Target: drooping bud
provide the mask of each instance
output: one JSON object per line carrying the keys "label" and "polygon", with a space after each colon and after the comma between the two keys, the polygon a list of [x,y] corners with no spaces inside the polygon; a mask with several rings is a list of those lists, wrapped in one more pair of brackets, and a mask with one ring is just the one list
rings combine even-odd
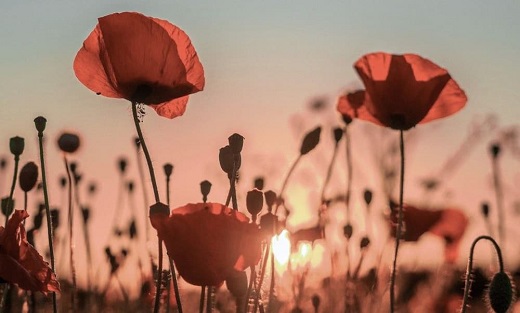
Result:
{"label": "drooping bud", "polygon": [[276,202],[277,196],[275,192],[271,190],[264,192],[264,194],[266,202],[266,204],[268,207],[268,211],[271,211],[273,206]]}
{"label": "drooping bud", "polygon": [[75,134],[65,132],[60,135],[60,136],[58,140],[58,145],[60,149],[64,152],[69,153],[74,153],[79,148],[80,144],[80,137]]}
{"label": "drooping bud", "polygon": [[165,165],[164,163],[163,169],[165,174],[168,179],[169,179],[173,172],[173,168],[174,168],[172,164],[170,163],[166,163]]}
{"label": "drooping bud", "polygon": [[262,177],[256,177],[254,181],[254,188],[255,188],[259,190],[263,190],[264,186],[264,178]]}
{"label": "drooping bud", "polygon": [[343,229],[344,235],[347,239],[350,239],[352,237],[353,231],[353,227],[350,223],[346,225],[345,225]]}
{"label": "drooping bud", "polygon": [[360,248],[363,249],[367,248],[368,247],[370,243],[370,239],[366,236],[365,236],[361,239],[360,244]]}
{"label": "drooping bud", "polygon": [[495,143],[490,146],[490,152],[493,158],[497,158],[499,156],[501,149],[500,145],[499,143]]}
{"label": "drooping bud", "polygon": [[20,171],[19,180],[20,187],[24,192],[28,192],[33,189],[36,184],[38,177],[38,169],[37,165],[33,162],[28,162],[28,163],[24,165]]}
{"label": "drooping bud", "polygon": [[43,116],[39,116],[34,119],[35,126],[37,130],[39,133],[43,133],[46,127],[46,124],[47,120]]}
{"label": "drooping bud", "polygon": [[370,206],[371,202],[372,202],[373,194],[371,190],[369,189],[365,189],[364,194],[364,200],[367,206]]}
{"label": "drooping bud", "polygon": [[244,137],[239,134],[235,133],[228,138],[229,146],[231,149],[232,153],[236,154],[240,154],[243,148]]}
{"label": "drooping bud", "polygon": [[207,200],[207,197],[209,194],[211,190],[212,184],[207,180],[205,180],[200,183],[200,190],[203,197],[203,200],[204,204]]}
{"label": "drooping bud", "polygon": [[127,159],[124,157],[120,157],[118,161],[118,167],[121,174],[124,174],[126,172],[127,164]]}
{"label": "drooping bud", "polygon": [[481,204],[481,210],[482,214],[486,219],[489,215],[490,208],[488,203],[486,202],[485,202]]}
{"label": "drooping bud", "polygon": [[336,129],[335,127],[333,131],[334,137],[334,139],[337,145],[342,138],[344,133],[344,130],[342,128],[338,127]]}
{"label": "drooping bud", "polygon": [[219,150],[219,162],[222,170],[228,174],[229,175],[231,175],[233,168],[234,161],[233,157],[233,153],[230,146],[225,146]]}
{"label": "drooping bud", "polygon": [[263,205],[264,196],[263,192],[255,188],[255,189],[251,190],[247,192],[246,201],[246,205],[248,212],[252,215],[252,219],[254,223],[256,220],[257,215],[261,212]]}
{"label": "drooping bud", "polygon": [[508,312],[511,306],[513,298],[513,286],[510,278],[505,272],[501,271],[496,273],[493,277],[489,286],[488,293],[488,297],[489,303],[494,312],[499,313],[504,313]]}
{"label": "drooping bud", "polygon": [[24,151],[25,144],[24,143],[24,138],[17,136],[10,138],[10,151],[16,158],[16,156],[20,156]]}
{"label": "drooping bud", "polygon": [[308,133],[307,133],[302,142],[302,144],[300,150],[300,155],[304,155],[308,153],[314,149],[318,144],[320,140],[321,128],[322,127],[318,127],[313,130]]}

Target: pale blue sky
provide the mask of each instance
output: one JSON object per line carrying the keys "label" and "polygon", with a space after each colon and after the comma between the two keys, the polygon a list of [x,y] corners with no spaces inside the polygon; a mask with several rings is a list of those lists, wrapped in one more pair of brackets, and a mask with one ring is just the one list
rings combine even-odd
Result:
{"label": "pale blue sky", "polygon": [[[78,157],[88,180],[102,180],[105,190],[115,184],[115,159],[122,154],[131,157],[130,168],[135,171],[132,139],[135,133],[128,102],[95,96],[74,77],[72,62],[83,41],[97,23],[97,18],[114,12],[133,11],[168,20],[182,28],[190,36],[204,66],[207,84],[205,90],[191,98],[185,116],[172,120],[161,118],[149,109],[143,125],[160,179],[164,162],[174,162],[174,206],[199,201],[198,183],[206,178],[214,182],[214,201],[223,201],[225,197],[225,178],[218,166],[218,149],[227,143],[227,137],[235,131],[245,135],[244,165],[244,178],[249,179],[265,171],[274,174],[267,187],[277,190],[289,163],[297,153],[299,133],[294,131],[289,124],[313,97],[326,96],[332,102],[348,86],[361,85],[351,65],[363,54],[375,51],[398,53],[413,52],[428,58],[447,69],[469,96],[467,107],[457,115],[428,126],[420,133],[429,142],[422,142],[415,147],[407,177],[410,184],[439,167],[461,142],[473,117],[492,113],[497,115],[500,126],[518,124],[520,91],[518,84],[520,45],[520,1],[472,1],[459,1],[124,1],[1,1],[0,6],[0,141],[5,155],[10,137],[17,135],[26,137],[27,149],[22,161],[36,160],[36,136],[32,120],[40,114],[48,118],[48,156],[51,179],[61,174],[62,166],[54,142],[60,130],[71,130],[83,134],[84,147]],[[488,178],[489,168],[486,149],[491,133],[453,179],[458,184],[481,180],[471,192],[467,185],[453,188],[456,205],[468,205],[466,212],[474,211],[484,191],[489,194]],[[518,162],[509,160],[505,169],[518,184]],[[305,127],[312,128],[320,119],[307,117]],[[251,187],[246,180],[243,191]],[[109,191],[102,191],[102,197],[107,197]],[[328,160],[329,150],[322,151]]]}

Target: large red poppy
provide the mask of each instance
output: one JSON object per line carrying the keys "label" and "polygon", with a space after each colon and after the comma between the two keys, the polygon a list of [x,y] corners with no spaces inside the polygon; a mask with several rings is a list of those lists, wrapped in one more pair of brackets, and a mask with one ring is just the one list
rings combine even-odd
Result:
{"label": "large red poppy", "polygon": [[205,83],[204,72],[195,50],[188,36],[179,28],[166,21],[133,12],[116,13],[99,18],[97,25],[84,42],[74,61],[74,70],[77,77],[84,85],[93,91],[104,96],[114,98],[121,98],[149,105],[155,109],[159,115],[170,118],[182,115],[185,110],[188,99],[188,95],[202,90]]}
{"label": "large red poppy", "polygon": [[394,55],[378,52],[365,55],[354,64],[355,69],[362,80],[366,89],[361,106],[353,100],[358,100],[362,97],[341,96],[338,103],[338,109],[342,114],[366,120],[381,125],[400,130],[407,130],[420,123],[424,123],[451,115],[463,108],[467,101],[465,93],[451,77],[447,71],[430,61],[414,54]]}
{"label": "large red poppy", "polygon": [[48,264],[36,250],[33,246],[29,244],[26,238],[26,233],[22,222],[29,216],[27,212],[22,210],[16,210],[8,221],[5,228],[0,225],[0,278],[11,283],[17,284],[21,288],[25,290],[46,292],[60,292],[60,287],[55,275]]}
{"label": "large red poppy", "polygon": [[195,204],[188,204],[172,211],[170,216],[162,213],[152,213],[150,217],[152,225],[157,231],[160,238],[164,241],[169,255],[174,261],[182,277],[190,284],[201,286],[219,286],[233,271],[242,271],[258,262],[261,254],[261,237],[259,229],[255,224],[251,224],[246,216],[221,204],[215,203],[199,203]]}
{"label": "large red poppy", "polygon": [[[457,260],[459,244],[464,234],[468,221],[464,213],[458,209],[448,208],[440,210],[434,210],[422,209],[409,205],[405,205],[403,209],[403,222],[405,226],[405,231],[403,237],[404,241],[416,241],[426,232],[436,235],[444,239],[446,244],[445,253],[445,260],[451,264]],[[397,221],[397,204],[391,202],[392,209],[392,213],[390,217],[391,223],[391,234],[395,237],[395,229]]]}

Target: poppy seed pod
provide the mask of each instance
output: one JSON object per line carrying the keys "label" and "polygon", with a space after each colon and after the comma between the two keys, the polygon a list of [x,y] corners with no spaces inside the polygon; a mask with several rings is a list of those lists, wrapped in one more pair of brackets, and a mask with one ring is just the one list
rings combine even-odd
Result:
{"label": "poppy seed pod", "polygon": [[6,165],[7,165],[7,161],[5,157],[2,157],[0,160],[0,169],[3,169],[1,170],[5,169]]}
{"label": "poppy seed pod", "polygon": [[338,127],[336,128],[334,128],[333,133],[335,142],[338,143],[342,139],[344,132],[344,130],[342,128]]}
{"label": "poppy seed pod", "polygon": [[231,174],[233,170],[233,166],[234,162],[232,148],[228,145],[219,150],[219,162],[222,170],[228,174]]}
{"label": "poppy seed pod", "polygon": [[369,246],[370,242],[370,239],[366,236],[365,236],[361,239],[360,244],[360,248],[363,249]]}
{"label": "poppy seed pod", "polygon": [[200,190],[203,197],[203,198],[204,203],[207,199],[207,195],[208,196],[211,190],[212,184],[207,180],[205,180],[200,183]]}
{"label": "poppy seed pod", "polygon": [[501,146],[497,143],[495,143],[490,146],[490,152],[493,158],[497,158],[499,155],[501,150]]}
{"label": "poppy seed pod", "polygon": [[134,185],[133,181],[129,181],[128,183],[127,181],[127,189],[129,193],[132,193],[134,189]]}
{"label": "poppy seed pod", "polygon": [[79,137],[75,134],[65,132],[61,134],[58,140],[58,145],[60,149],[64,152],[69,153],[74,153],[78,149],[80,145],[80,141]]}
{"label": "poppy seed pod", "polygon": [[367,189],[365,189],[364,194],[364,199],[367,206],[370,206],[371,202],[372,202],[373,194],[371,190]]}
{"label": "poppy seed pod", "polygon": [[43,116],[39,116],[34,119],[35,126],[38,132],[42,134],[46,127],[46,125],[47,120]]}
{"label": "poppy seed pod", "polygon": [[499,313],[504,313],[508,312],[513,301],[513,286],[510,278],[505,272],[501,271],[496,273],[493,277],[489,286],[488,293],[488,297],[489,303],[494,312]]}
{"label": "poppy seed pod", "polygon": [[246,296],[248,287],[247,282],[247,274],[243,271],[235,271],[237,272],[233,272],[230,276],[228,276],[226,280],[226,284],[227,288],[230,292],[236,299],[240,299]]}
{"label": "poppy seed pod", "polygon": [[65,176],[61,176],[63,177],[60,177],[59,181],[60,187],[65,188],[67,184],[67,178]]}
{"label": "poppy seed pod", "polygon": [[313,130],[307,133],[302,142],[302,144],[300,150],[300,155],[304,155],[308,153],[314,149],[318,144],[320,140],[321,129],[321,125],[317,127]]}
{"label": "poppy seed pod", "polygon": [[255,188],[255,189],[251,190],[247,192],[246,201],[246,206],[248,211],[252,216],[253,221],[256,221],[256,217],[261,211],[262,210],[264,197],[263,192]]}
{"label": "poppy seed pod", "polygon": [[24,142],[24,138],[17,136],[10,138],[10,152],[15,156],[19,156],[23,153],[25,145]]}
{"label": "poppy seed pod", "polygon": [[235,154],[240,154],[243,148],[244,137],[237,133],[235,133],[229,137],[228,138],[229,145],[231,149],[231,151]]}
{"label": "poppy seed pod", "polygon": [[4,216],[9,217],[12,213],[14,209],[14,199],[10,199],[9,197],[5,197],[1,199],[1,209],[2,213]]}
{"label": "poppy seed pod", "polygon": [[346,224],[348,225],[345,225],[343,229],[344,235],[347,239],[350,239],[352,237],[353,231],[353,226],[350,224]]}
{"label": "poppy seed pod", "polygon": [[126,171],[127,165],[127,159],[124,157],[120,157],[118,161],[118,166],[119,170],[123,175]]}
{"label": "poppy seed pod", "polygon": [[276,201],[277,197],[276,193],[274,191],[270,190],[268,192],[267,190],[264,194],[266,202],[267,207],[268,205],[268,210],[271,210]]}
{"label": "poppy seed pod", "polygon": [[87,224],[90,218],[90,209],[88,207],[84,207],[82,208],[81,209],[82,217],[84,225],[85,224]]}
{"label": "poppy seed pod", "polygon": [[316,313],[317,311],[318,313],[318,311],[320,304],[321,301],[319,295],[315,294],[314,294],[311,299],[313,307]]}
{"label": "poppy seed pod", "polygon": [[169,207],[165,204],[160,202],[158,202],[150,206],[150,216],[156,214],[162,214],[169,215],[170,211]]}
{"label": "poppy seed pod", "polygon": [[19,179],[20,188],[25,192],[28,192],[33,189],[36,184],[38,177],[38,169],[37,165],[33,162],[29,162],[23,166],[20,172]]}
{"label": "poppy seed pod", "polygon": [[164,163],[163,169],[166,176],[168,178],[172,175],[173,171],[173,167],[174,168],[172,164],[170,163],[166,163],[165,165]]}
{"label": "poppy seed pod", "polygon": [[257,177],[256,179],[255,177],[254,184],[254,188],[258,189],[259,190],[263,190],[264,186],[264,178],[262,177]]}

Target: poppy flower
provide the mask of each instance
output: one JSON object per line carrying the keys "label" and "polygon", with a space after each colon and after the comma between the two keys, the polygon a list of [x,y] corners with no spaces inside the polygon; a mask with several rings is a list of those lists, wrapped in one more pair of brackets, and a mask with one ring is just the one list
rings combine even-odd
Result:
{"label": "poppy flower", "polygon": [[465,106],[467,98],[464,92],[446,70],[432,62],[416,54],[393,55],[381,52],[364,55],[353,66],[362,80],[366,90],[346,95],[339,98],[337,109],[341,114],[362,119],[384,126],[399,130],[407,130],[415,126],[419,123],[424,123],[454,114]]}
{"label": "poppy flower", "polygon": [[151,106],[159,115],[169,118],[173,118],[184,113],[188,99],[188,95],[202,90],[205,82],[203,68],[189,38],[181,29],[167,21],[147,16],[134,12],[124,12],[111,14],[98,19],[98,24],[84,42],[74,61],[74,70],[77,77],[85,86],[98,94],[112,98],[121,98]]}
{"label": "poppy flower", "polygon": [[[458,255],[458,247],[466,228],[468,222],[467,218],[463,212],[457,209],[448,208],[440,210],[432,210],[422,209],[405,204],[403,212],[403,220],[406,230],[403,236],[404,241],[416,241],[426,232],[436,235],[444,239],[446,244],[445,251],[445,260],[450,263],[455,262]],[[397,204],[391,203],[392,212],[390,217],[391,223],[391,234],[395,236],[395,229],[397,221]]]}
{"label": "poppy flower", "polygon": [[255,224],[249,223],[249,219],[243,214],[218,203],[198,203],[196,204],[188,204],[172,211],[170,216],[160,212],[151,212],[150,217],[152,225],[157,231],[159,236],[164,242],[169,255],[174,261],[181,276],[190,284],[201,286],[219,286],[232,274],[236,271],[241,271],[258,263],[261,253],[261,238],[259,229]]}
{"label": "poppy flower", "polygon": [[16,284],[21,288],[25,290],[46,292],[60,292],[60,287],[55,275],[48,264],[36,250],[33,246],[28,243],[25,229],[22,222],[29,216],[27,212],[22,210],[16,210],[10,219],[9,219],[5,228],[0,225],[0,278],[8,282]]}

